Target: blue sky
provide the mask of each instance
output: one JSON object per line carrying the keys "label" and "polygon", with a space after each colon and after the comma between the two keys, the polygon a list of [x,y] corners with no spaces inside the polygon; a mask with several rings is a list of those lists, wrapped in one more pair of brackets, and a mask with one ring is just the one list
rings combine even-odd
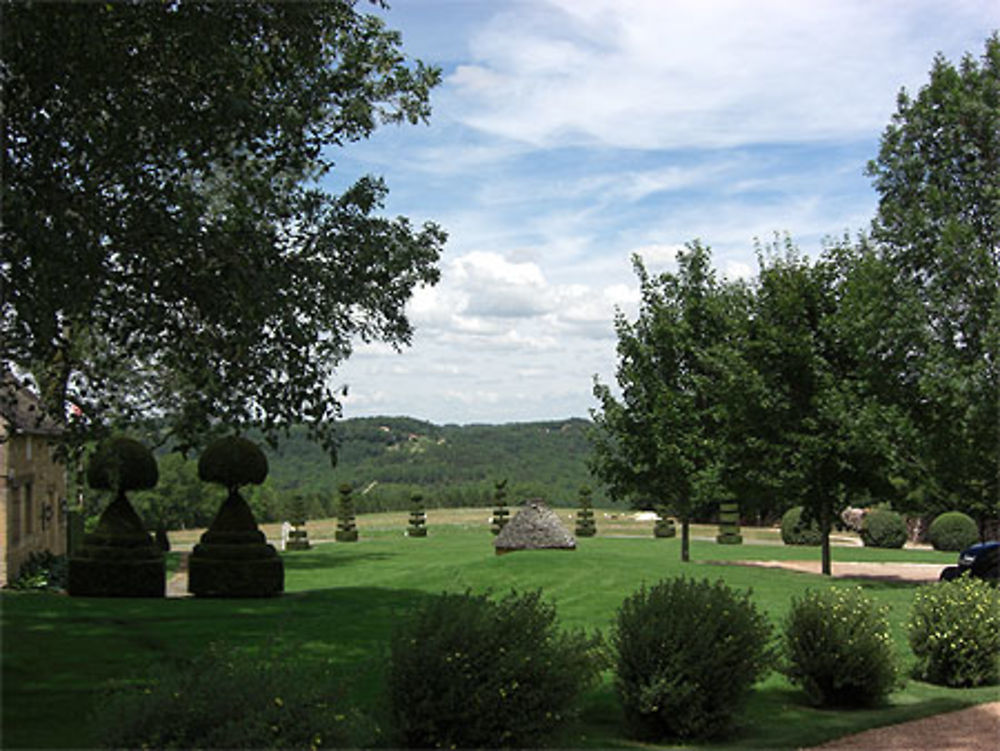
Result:
{"label": "blue sky", "polygon": [[696,237],[711,247],[718,273],[732,277],[755,273],[754,239],[787,232],[805,253],[816,254],[824,237],[862,231],[875,213],[876,197],[863,167],[874,156],[901,86],[915,92],[924,84],[937,51],[956,63],[967,52],[980,56],[987,36],[1000,26],[1000,4],[994,0],[784,0],[395,0],[385,16],[389,26],[401,31],[407,54],[443,68],[443,84],[433,92],[430,125],[389,127],[335,155],[334,189],[365,174],[383,175],[391,189],[386,213],[437,222],[450,233],[438,286],[418,291],[407,308],[416,331],[411,348],[399,353],[380,345],[360,345],[338,371],[335,382],[349,386],[344,416],[407,415],[442,423],[492,423],[588,416],[594,375],[611,384],[616,362],[613,319],[616,308],[634,316],[638,290],[629,258],[639,252],[652,270],[671,269],[677,248]]}

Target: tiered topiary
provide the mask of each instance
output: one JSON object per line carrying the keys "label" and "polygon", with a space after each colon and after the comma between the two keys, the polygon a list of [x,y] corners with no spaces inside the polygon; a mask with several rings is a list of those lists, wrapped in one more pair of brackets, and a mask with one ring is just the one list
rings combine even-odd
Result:
{"label": "tiered topiary", "polygon": [[258,446],[243,437],[232,436],[217,440],[208,446],[199,458],[198,471],[201,480],[222,485],[229,491],[212,523],[192,552],[189,559],[189,591],[196,596],[213,597],[266,597],[280,595],[284,586],[284,571],[281,557],[259,529],[251,509],[239,493],[239,488],[247,484],[262,484],[268,473],[267,459]]}
{"label": "tiered topiary", "polygon": [[596,535],[596,527],[591,496],[592,492],[589,487],[584,486],[579,489],[579,510],[576,516],[575,536],[580,537],[591,537]]}
{"label": "tiered topiary", "polygon": [[657,508],[657,518],[654,524],[653,531],[654,538],[673,538],[677,534],[675,522],[669,515],[666,507],[661,506]]}
{"label": "tiered topiary", "polygon": [[805,523],[802,518],[804,510],[802,506],[790,508],[782,517],[781,524],[781,535],[783,543],[787,545],[820,545],[822,541],[822,536],[818,525],[815,520]]}
{"label": "tiered topiary", "polygon": [[422,494],[415,492],[411,496],[411,507],[409,523],[407,534],[410,537],[427,537],[426,518]]}
{"label": "tiered topiary", "polygon": [[928,529],[927,538],[936,550],[947,551],[960,551],[976,543],[979,539],[978,527],[975,521],[969,516],[959,511],[951,511],[942,514],[935,518]]}
{"label": "tiered topiary", "polygon": [[339,542],[356,542],[358,538],[358,532],[355,520],[354,505],[352,495],[352,485],[345,483],[339,486],[339,497],[337,517],[337,528],[335,532],[335,539]]}
{"label": "tiered topiary", "polygon": [[860,535],[863,543],[866,547],[889,548],[902,548],[908,537],[908,530],[906,522],[901,515],[896,512],[885,509],[874,509],[864,517]]}
{"label": "tiered topiary", "polygon": [[719,526],[719,533],[716,539],[717,543],[724,544],[742,544],[742,537],[740,533],[740,526],[739,507],[736,502],[724,502],[720,503]]}
{"label": "tiered topiary", "polygon": [[158,471],[155,459],[149,450],[137,441],[122,437],[115,437],[102,442],[91,456],[87,470],[87,482],[93,489],[114,491],[115,497],[102,514],[95,531],[84,536],[82,544],[69,562],[68,593],[75,596],[133,597],[163,597],[165,593],[165,559],[163,551],[148,532],[126,496],[127,491],[153,488],[158,480]]}
{"label": "tiered topiary", "polygon": [[285,550],[307,550],[311,548],[306,528],[307,514],[305,499],[301,495],[297,495],[293,498],[290,508],[290,512],[292,528],[288,534],[288,538],[285,544]]}
{"label": "tiered topiary", "polygon": [[509,512],[506,501],[506,492],[507,479],[495,482],[495,487],[493,499],[494,505],[493,515],[491,519],[491,531],[493,535],[499,535],[509,520]]}

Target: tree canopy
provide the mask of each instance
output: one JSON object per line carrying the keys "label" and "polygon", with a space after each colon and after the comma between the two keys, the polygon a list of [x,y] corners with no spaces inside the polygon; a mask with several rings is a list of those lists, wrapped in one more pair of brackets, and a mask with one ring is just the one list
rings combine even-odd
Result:
{"label": "tree canopy", "polygon": [[164,419],[175,446],[199,445],[218,425],[258,427],[271,439],[292,423],[305,422],[329,449],[340,405],[330,377],[358,338],[405,346],[412,332],[403,307],[415,287],[438,280],[436,263],[446,236],[438,226],[380,216],[387,188],[379,178],[364,176],[338,196],[327,192],[318,181],[333,167],[337,148],[366,137],[380,124],[425,121],[440,72],[403,56],[400,36],[351,1],[220,3],[177,1],[164,3],[52,4],[21,3],[4,5],[0,52],[0,82],[3,92],[3,223],[0,232],[0,367],[31,375],[51,416],[75,415],[69,426],[88,436],[113,422],[153,415]]}

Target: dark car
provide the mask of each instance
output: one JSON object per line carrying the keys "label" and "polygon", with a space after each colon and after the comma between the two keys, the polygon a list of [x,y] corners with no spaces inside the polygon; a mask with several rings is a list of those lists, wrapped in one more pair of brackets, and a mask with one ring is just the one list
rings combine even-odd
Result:
{"label": "dark car", "polygon": [[940,575],[940,580],[949,581],[957,578],[967,572],[977,578],[995,581],[1000,580],[1000,541],[981,542],[967,548],[960,553],[957,566],[950,566],[943,569]]}

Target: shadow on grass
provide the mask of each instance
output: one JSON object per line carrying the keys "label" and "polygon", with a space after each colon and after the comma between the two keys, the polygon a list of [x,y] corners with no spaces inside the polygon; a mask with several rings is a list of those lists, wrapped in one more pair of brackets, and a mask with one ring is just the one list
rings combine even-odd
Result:
{"label": "shadow on grass", "polygon": [[284,552],[282,556],[286,571],[326,570],[340,567],[363,564],[367,562],[391,560],[399,555],[395,553],[377,552],[370,552],[362,550],[344,551],[340,549],[337,554],[332,555],[325,551],[317,553],[309,551]]}

